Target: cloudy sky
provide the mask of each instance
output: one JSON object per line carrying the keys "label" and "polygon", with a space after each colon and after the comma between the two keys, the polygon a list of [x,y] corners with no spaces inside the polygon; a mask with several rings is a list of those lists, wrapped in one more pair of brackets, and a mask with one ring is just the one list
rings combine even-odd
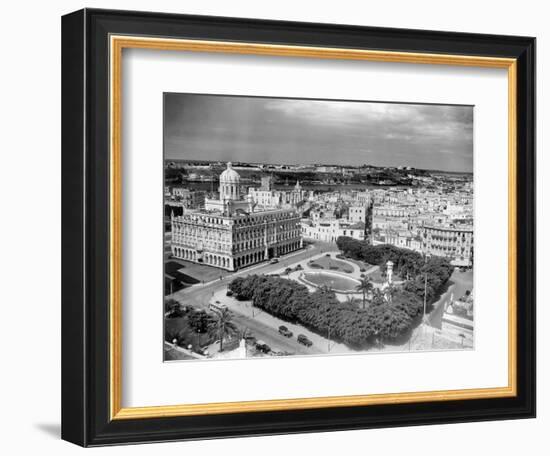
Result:
{"label": "cloudy sky", "polygon": [[276,163],[318,163],[351,165],[370,164],[378,166],[411,166],[419,168],[471,172],[473,165],[473,108],[468,106],[431,105],[268,98],[241,97],[170,93],[165,95],[165,154],[168,159],[195,159]]}

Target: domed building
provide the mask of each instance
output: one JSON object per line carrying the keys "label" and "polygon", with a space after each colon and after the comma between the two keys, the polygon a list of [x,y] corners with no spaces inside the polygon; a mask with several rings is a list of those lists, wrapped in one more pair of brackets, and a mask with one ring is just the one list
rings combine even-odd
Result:
{"label": "domed building", "polygon": [[234,200],[238,200],[239,198],[240,175],[233,169],[231,162],[227,162],[227,169],[223,171],[219,178],[219,187],[220,199]]}
{"label": "domed building", "polygon": [[211,199],[207,198],[205,201],[205,210],[210,211],[220,212],[226,215],[231,215],[237,212],[253,212],[253,203],[251,197],[242,198],[240,192],[240,176],[233,168],[231,162],[227,162],[227,168],[221,174],[219,178],[219,199]]}
{"label": "domed building", "polygon": [[282,208],[258,209],[251,195],[242,196],[240,189],[240,177],[230,162],[219,177],[219,199],[205,199],[204,209],[192,210],[184,210],[183,216],[171,216],[172,235],[171,250],[173,257],[209,265],[232,271],[282,255],[303,248],[299,216],[294,209]]}

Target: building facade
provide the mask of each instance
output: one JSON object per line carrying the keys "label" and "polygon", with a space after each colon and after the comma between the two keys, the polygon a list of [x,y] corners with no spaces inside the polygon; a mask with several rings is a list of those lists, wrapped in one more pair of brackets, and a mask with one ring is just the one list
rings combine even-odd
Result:
{"label": "building facade", "polygon": [[422,234],[422,249],[425,254],[448,257],[453,265],[469,267],[473,265],[473,253],[474,239],[472,226],[455,227],[437,226],[424,226]]}
{"label": "building facade", "polygon": [[205,204],[206,192],[200,190],[192,191],[186,188],[178,187],[174,187],[172,190],[172,196],[175,201],[182,203],[185,208],[192,209],[196,209],[201,207]]}
{"label": "building facade", "polygon": [[345,236],[360,240],[365,240],[365,223],[354,223],[350,222],[345,219],[321,219],[316,221],[307,220],[302,222],[301,226],[302,230],[302,236],[313,240],[327,242],[335,242],[341,236]]}
{"label": "building facade", "polygon": [[380,232],[373,241],[373,245],[388,244],[393,245],[401,248],[405,248],[419,252],[422,252],[422,239],[420,236],[416,236],[408,230],[390,230],[392,229]]}
{"label": "building facade", "polygon": [[299,215],[292,209],[277,208],[266,210],[258,210],[250,197],[242,198],[240,192],[240,178],[228,162],[228,168],[220,175],[219,199],[206,199],[204,210],[184,211],[183,216],[171,216],[172,236],[171,252],[174,257],[232,271],[285,254],[302,248],[302,241]]}
{"label": "building facade", "polygon": [[352,222],[363,222],[363,224],[366,220],[368,207],[366,205],[364,206],[353,206],[349,207],[348,214],[348,219]]}
{"label": "building facade", "polygon": [[287,207],[296,207],[301,202],[306,200],[308,192],[304,191],[301,187],[298,180],[292,190],[275,190],[273,187],[273,180],[271,176],[262,177],[262,182],[261,187],[257,188],[250,187],[248,190],[248,196],[255,204],[264,208]]}

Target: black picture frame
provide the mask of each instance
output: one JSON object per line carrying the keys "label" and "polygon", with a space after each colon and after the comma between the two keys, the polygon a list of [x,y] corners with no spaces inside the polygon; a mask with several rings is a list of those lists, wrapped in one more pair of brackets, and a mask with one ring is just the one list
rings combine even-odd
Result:
{"label": "black picture frame", "polygon": [[[535,416],[535,73],[535,38],[474,34],[213,17],[90,9],[85,9],[64,16],[62,20],[62,438],[84,447],[129,443],[342,430],[507,419],[530,418]],[[516,397],[426,402],[194,416],[117,420],[110,420],[109,281],[109,37],[113,34],[164,37],[392,51],[517,58],[517,221],[517,293],[517,393]]]}

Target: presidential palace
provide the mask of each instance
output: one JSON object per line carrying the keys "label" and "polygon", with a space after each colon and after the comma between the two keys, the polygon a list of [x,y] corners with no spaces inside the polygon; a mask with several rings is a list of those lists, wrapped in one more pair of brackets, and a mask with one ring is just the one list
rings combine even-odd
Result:
{"label": "presidential palace", "polygon": [[302,248],[300,218],[294,209],[288,208],[260,206],[252,195],[241,196],[240,177],[229,162],[219,178],[219,199],[205,199],[204,208],[185,210],[181,216],[171,216],[172,237],[171,252],[174,257],[193,262],[205,264],[232,271],[282,255]]}

